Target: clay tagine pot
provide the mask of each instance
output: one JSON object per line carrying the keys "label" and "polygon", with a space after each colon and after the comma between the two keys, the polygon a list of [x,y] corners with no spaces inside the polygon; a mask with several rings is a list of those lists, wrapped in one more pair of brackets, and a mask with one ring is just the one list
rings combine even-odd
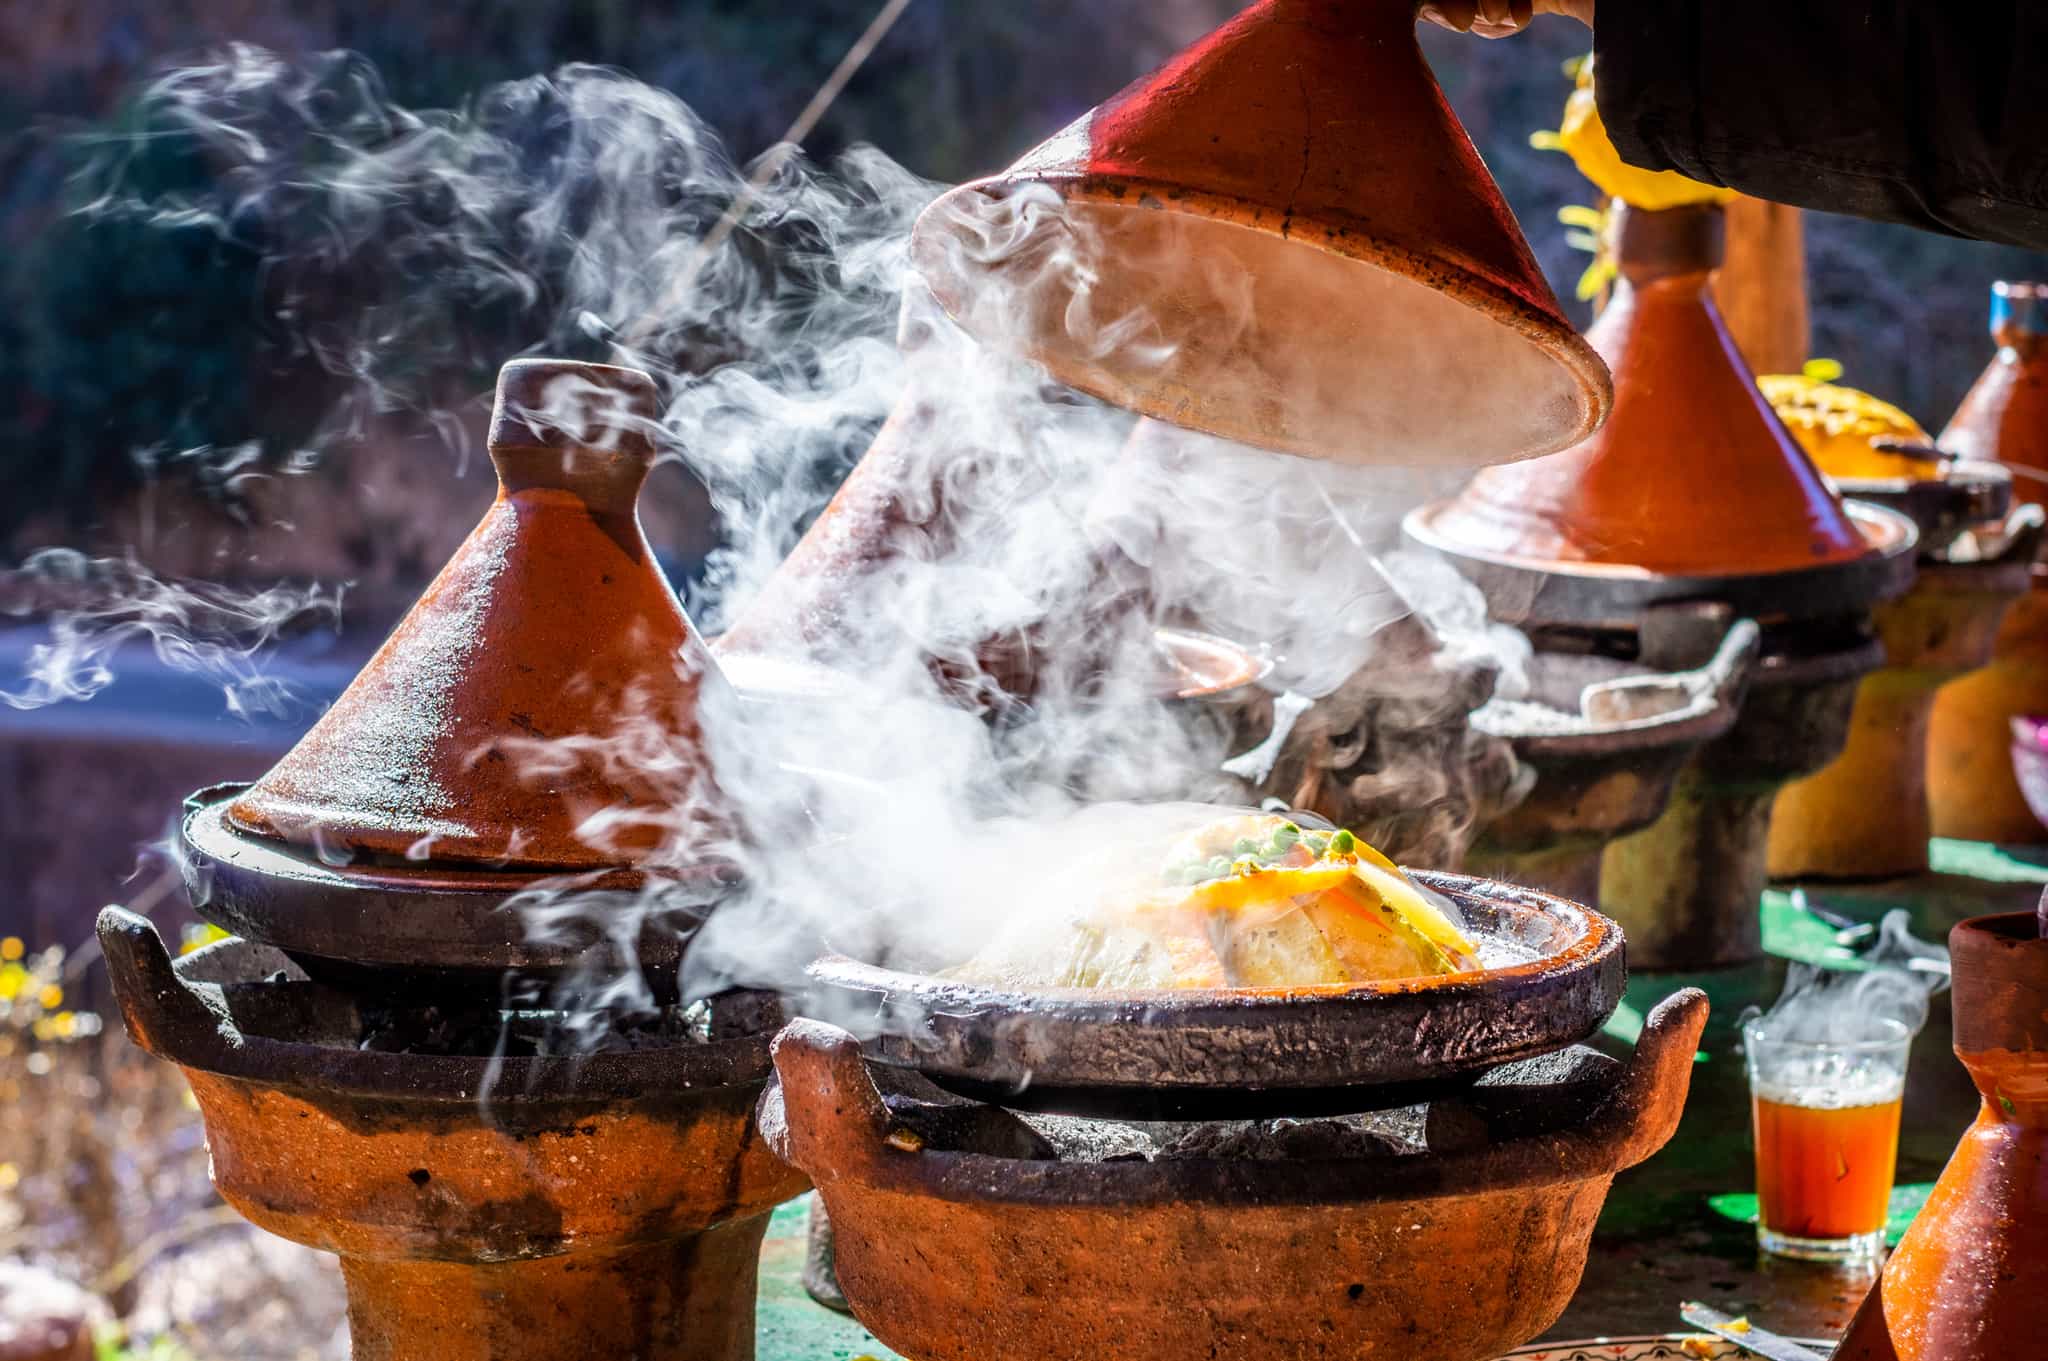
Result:
{"label": "clay tagine pot", "polygon": [[[200,796],[183,823],[188,886],[200,915],[241,936],[275,945],[309,964],[480,971],[570,966],[620,933],[605,913],[636,911],[648,916],[636,948],[644,959],[675,959],[686,922],[715,899],[724,870],[714,851],[723,832],[701,739],[700,707],[729,699],[715,664],[660,571],[639,526],[635,502],[653,461],[658,399],[652,380],[638,371],[561,361],[518,360],[502,370],[488,448],[501,480],[495,504],[378,652],[301,741],[253,786]],[[509,895],[551,883],[573,884],[593,918],[587,930],[534,934],[501,905]]]}
{"label": "clay tagine pot", "polygon": [[1771,815],[1767,865],[1771,878],[1884,878],[1923,873],[1928,867],[1928,843],[1933,827],[1930,799],[1930,729],[1941,689],[1991,662],[2009,609],[2026,595],[2042,532],[2039,509],[2022,506],[2006,523],[1983,526],[1985,551],[1963,560],[1923,559],[1908,594],[1878,606],[1873,616],[1887,660],[1859,683],[1842,753],[1820,771],[1787,784],[1779,793]]}
{"label": "clay tagine pot", "polygon": [[2042,939],[2043,915],[2022,913],[1971,919],[1951,931],[1955,1051],[1982,1095],[1980,1111],[1835,1352],[1836,1361],[2001,1361],[2034,1353],[2048,1324],[2048,1256],[2038,1249],[2048,1225],[2048,940]]}
{"label": "clay tagine pot", "polygon": [[[1928,791],[1934,835],[2006,843],[2036,843],[2045,835],[2020,792],[2008,755],[2012,719],[2048,708],[2048,575],[2037,571],[2030,591],[2004,615],[1988,666],[1944,688],[1936,699],[1928,739]],[[1990,322],[1997,352],[1939,437],[1941,447],[1969,459],[1997,461],[2012,472],[2016,499],[2033,505],[2048,501],[2048,339],[2048,284],[2001,281],[1993,286]]]}
{"label": "clay tagine pot", "polygon": [[965,707],[996,714],[1033,699],[1054,672],[1065,685],[1110,672],[1139,679],[1147,696],[1167,700],[1213,699],[1252,685],[1265,673],[1266,660],[1239,646],[1196,630],[1160,626],[1141,571],[1107,544],[1070,563],[1044,563],[1044,572],[1064,585],[1041,584],[1055,602],[1045,618],[1010,627],[987,625],[986,609],[956,618],[947,613],[958,582],[916,575],[972,561],[967,539],[1005,531],[1008,502],[1054,495],[1054,472],[1019,452],[976,437],[986,420],[987,371],[963,372],[963,366],[983,363],[923,289],[912,283],[904,295],[897,338],[908,368],[905,393],[829,503],[712,647],[720,661],[755,671],[765,662],[804,659],[855,675],[886,671],[904,658],[921,658],[943,693]]}
{"label": "clay tagine pot", "polygon": [[1723,737],[1735,723],[1749,683],[1760,635],[1753,620],[1729,621],[1725,608],[1708,605],[1696,610],[1698,627],[1721,635],[1714,657],[1704,666],[1669,672],[1591,653],[1537,652],[1529,662],[1529,695],[1516,702],[1494,701],[1472,715],[1475,728],[1506,740],[1533,781],[1525,795],[1481,824],[1466,865],[1475,873],[1533,886],[1579,901],[1599,901],[1603,849],[1614,839],[1650,825],[1665,811],[1675,783],[1703,744]]}
{"label": "clay tagine pot", "polygon": [[360,999],[310,980],[278,950],[231,938],[172,962],[152,927],[132,913],[107,908],[99,934],[132,1040],[184,1071],[205,1123],[213,1181],[224,1198],[259,1228],[342,1258],[354,1361],[752,1361],[757,1256],[773,1206],[802,1192],[806,1182],[761,1143],[752,1113],[770,1069],[766,1033],[752,1014],[723,1027],[724,1007],[763,1012],[772,1002],[742,995],[715,1000],[711,1036],[600,1052],[504,1053],[488,1030],[477,1046],[394,1053],[364,1042],[367,1014]]}
{"label": "clay tagine pot", "polygon": [[1606,414],[1610,386],[1599,360],[1565,321],[1505,202],[1432,77],[1415,38],[1416,0],[1261,0],[1052,137],[1000,174],[959,187],[928,208],[913,233],[911,257],[949,313],[981,341],[1037,359],[1061,382],[1149,416],[1262,448],[1353,462],[1467,467],[1551,452],[1586,436]]}
{"label": "clay tagine pot", "polygon": [[809,965],[814,1011],[875,1019],[874,1061],[918,1073],[946,1091],[1011,1108],[1132,1120],[1221,1120],[1329,1115],[1402,1106],[1465,1089],[1491,1069],[1564,1049],[1596,1033],[1619,1004],[1626,979],[1621,932],[1598,912],[1535,889],[1431,871],[1407,871],[1414,882],[1451,902],[1475,937],[1514,943],[1514,952],[1476,971],[1366,984],[1268,988],[1036,988],[973,983],[937,971],[954,961],[892,959],[886,965],[830,954]]}
{"label": "clay tagine pot", "polygon": [[1873,556],[1870,540],[1758,392],[1707,291],[1725,249],[1723,208],[1707,203],[1649,213],[1619,204],[1609,231],[1621,281],[1586,337],[1615,374],[1615,405],[1607,424],[1576,447],[1546,459],[1480,470],[1461,493],[1425,517],[1430,534],[1469,554],[1569,571],[1574,567],[1683,578],[1787,572],[1849,564]]}
{"label": "clay tagine pot", "polygon": [[[837,1276],[854,1314],[884,1342],[915,1361],[963,1361],[1026,1356],[1052,1361],[1132,1361],[1245,1353],[1285,1359],[1385,1353],[1413,1361],[1488,1361],[1549,1327],[1577,1287],[1594,1223],[1614,1174],[1649,1157],[1670,1138],[1681,1112],[1707,999],[1690,989],[1654,1010],[1632,1062],[1577,1123],[1409,1156],[1270,1157],[1092,1161],[1051,1156],[1016,1139],[937,1139],[902,1126],[875,1086],[853,1036],[819,1022],[797,1021],[776,1040],[777,1085],[763,1101],[762,1124],[776,1148],[815,1179],[835,1227]],[[958,1126],[1005,1126],[994,1107],[968,1107]],[[1128,1263],[1139,1244],[1148,1269],[1134,1278]]]}
{"label": "clay tagine pot", "polygon": [[207,789],[188,801],[181,829],[187,886],[202,916],[249,933],[172,961],[149,923],[114,907],[101,915],[99,938],[132,1040],[184,1071],[206,1125],[213,1178],[223,1197],[261,1228],[342,1257],[355,1361],[490,1361],[638,1357],[651,1361],[752,1361],[756,1259],[770,1209],[803,1190],[803,1179],[764,1150],[752,1120],[779,1011],[772,998],[730,992],[684,1007],[675,970],[691,925],[726,883],[706,848],[724,834],[701,740],[725,687],[640,536],[634,504],[653,457],[654,385],[636,371],[527,360],[503,370],[490,446],[502,482],[496,504],[392,636],[301,744],[255,785]]}
{"label": "clay tagine pot", "polygon": [[1600,903],[1628,933],[1632,961],[1651,967],[1703,967],[1758,957],[1762,949],[1756,906],[1765,881],[1765,843],[1775,790],[1833,760],[1846,738],[1857,680],[1883,659],[1868,622],[1872,605],[1903,592],[1911,581],[1918,531],[1910,517],[1886,508],[1846,503],[1835,494],[1756,389],[1706,290],[1722,249],[1721,208],[1703,204],[1647,213],[1622,204],[1611,217],[1611,243],[1622,279],[1588,337],[1616,374],[1616,408],[1606,425],[1583,444],[1547,459],[1481,470],[1460,495],[1410,514],[1403,529],[1478,582],[1495,617],[1524,626],[1541,650],[1588,651],[1681,668],[1705,663],[1697,649],[1668,653],[1653,622],[1661,609],[1714,601],[1762,626],[1760,655],[1736,724],[1702,748],[1676,781],[1666,810],[1654,823],[1608,844],[1602,856]]}

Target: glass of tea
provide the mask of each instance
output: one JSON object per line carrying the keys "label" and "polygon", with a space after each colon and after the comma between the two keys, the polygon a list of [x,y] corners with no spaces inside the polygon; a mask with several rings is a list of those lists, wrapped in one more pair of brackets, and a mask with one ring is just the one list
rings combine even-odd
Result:
{"label": "glass of tea", "polygon": [[1795,1029],[1774,1034],[1769,1017],[1756,1017],[1742,1027],[1752,1098],[1760,1245],[1767,1252],[1799,1259],[1842,1263],[1874,1261],[1881,1255],[1895,1170],[1907,1058],[1914,1030],[1896,1020],[1869,1018],[1858,1027],[1858,1039],[1819,1038]]}

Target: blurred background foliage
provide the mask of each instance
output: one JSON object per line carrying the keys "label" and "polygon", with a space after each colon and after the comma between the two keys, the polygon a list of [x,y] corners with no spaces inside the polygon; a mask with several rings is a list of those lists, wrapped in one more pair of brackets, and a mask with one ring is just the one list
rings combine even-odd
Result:
{"label": "blurred background foliage", "polygon": [[[236,512],[238,477],[304,448],[341,395],[301,341],[307,327],[361,308],[405,281],[366,255],[281,321],[265,256],[290,252],[307,221],[270,217],[226,237],[210,225],[169,226],[76,213],[97,186],[81,173],[110,134],[148,134],[133,94],[156,71],[242,40],[296,59],[342,47],[360,53],[401,106],[459,106],[492,84],[584,61],[614,66],[683,98],[743,162],[771,145],[873,14],[876,0],[522,0],[454,0],[426,7],[387,0],[74,0],[66,5],[0,7],[0,403],[15,419],[0,452],[0,546],[18,549],[22,526],[40,524],[41,536],[88,531],[109,507],[166,478],[225,515]],[[825,118],[805,149],[820,162],[853,143],[872,142],[920,176],[951,181],[997,167],[1232,11],[1231,0],[916,0]],[[1808,222],[1814,353],[1840,359],[1850,382],[1898,402],[1937,429],[1989,353],[1982,320],[1990,280],[2048,274],[2048,261],[2023,252],[1816,215]],[[1588,46],[1583,28],[1548,19],[1521,40],[1488,43],[1425,29],[1424,44],[1446,91],[1508,194],[1557,290],[1582,323],[1587,309],[1570,298],[1585,258],[1568,246],[1556,212],[1591,195],[1565,158],[1529,149],[1528,133],[1555,124],[1569,85],[1562,64]],[[481,391],[497,359],[536,342],[533,314],[500,306],[449,318],[449,330],[385,360],[446,370],[436,381]],[[213,167],[190,138],[141,136],[121,166],[127,190],[205,192]]]}

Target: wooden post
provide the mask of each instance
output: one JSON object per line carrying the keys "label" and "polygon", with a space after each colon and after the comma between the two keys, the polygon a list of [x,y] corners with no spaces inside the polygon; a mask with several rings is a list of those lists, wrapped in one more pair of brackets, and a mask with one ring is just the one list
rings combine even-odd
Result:
{"label": "wooden post", "polygon": [[1754,373],[1799,373],[1807,358],[1809,341],[1803,222],[1800,209],[1744,196],[1727,203],[1727,257],[1714,282],[1714,296],[1729,329]]}

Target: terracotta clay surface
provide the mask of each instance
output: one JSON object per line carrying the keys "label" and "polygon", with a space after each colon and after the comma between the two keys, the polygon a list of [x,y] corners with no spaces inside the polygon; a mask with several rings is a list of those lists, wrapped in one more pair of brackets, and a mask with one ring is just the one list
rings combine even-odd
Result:
{"label": "terracotta clay surface", "polygon": [[1766,573],[1849,564],[1872,554],[1873,546],[1758,391],[1706,288],[1722,252],[1722,210],[1712,204],[1647,213],[1621,205],[1610,231],[1623,280],[1587,336],[1615,374],[1615,404],[1607,423],[1580,445],[1549,458],[1481,470],[1463,492],[1428,516],[1431,532],[1456,548],[1522,563],[1593,564],[1679,577]]}
{"label": "terracotta clay surface", "polygon": [[1158,1358],[1252,1355],[1268,1358],[1399,1355],[1404,1361],[1487,1361],[1544,1330],[1561,1312],[1582,1272],[1588,1239],[1613,1175],[1659,1149],[1677,1126],[1706,1009],[1705,995],[1689,989],[1655,1009],[1628,1073],[1578,1126],[1449,1152],[1386,1158],[1082,1162],[924,1148],[898,1136],[850,1034],[801,1020],[777,1037],[778,1088],[764,1100],[763,1126],[773,1144],[815,1179],[835,1225],[838,1278],[856,1315],[884,1342],[916,1361],[1030,1357],[1051,1361],[1154,1361]]}
{"label": "terracotta clay surface", "polygon": [[2020,496],[2036,503],[2048,496],[2048,285],[2014,281],[1994,285],[1991,335],[1997,348],[1992,360],[1966,395],[1936,441],[1945,451],[1962,457],[2001,461],[2017,470]]}
{"label": "terracotta clay surface", "polygon": [[[519,869],[587,869],[631,863],[676,840],[678,808],[708,792],[696,778],[700,687],[718,684],[715,667],[660,571],[639,526],[635,504],[654,457],[650,433],[659,410],[654,383],[639,371],[547,360],[521,360],[504,366],[489,445],[501,492],[484,519],[357,678],[291,752],[229,809],[229,821],[241,832],[317,850],[326,859],[360,857]],[[659,761],[621,761],[625,753],[659,754]]]}
{"label": "terracotta clay surface", "polygon": [[2030,590],[2007,609],[2000,624],[1989,665],[1946,686],[1937,694],[1929,723],[1926,778],[1933,835],[2010,844],[2030,844],[2043,839],[2042,824],[2027,805],[2011,766],[2012,717],[2048,712],[2048,569],[2035,565]]}
{"label": "terracotta clay surface", "polygon": [[142,1048],[183,1068],[205,1121],[214,1181],[222,1196],[259,1227],[343,1258],[355,1361],[619,1361],[751,1361],[755,1256],[772,1206],[803,1191],[804,1179],[766,1149],[752,1114],[769,1066],[765,1035],[554,1058],[380,1052],[319,1031],[340,996],[279,974],[283,956],[237,940],[171,962],[146,922],[108,908],[100,934],[131,1036]]}
{"label": "terracotta clay surface", "polygon": [[2048,1256],[2041,1247],[2048,1230],[2048,946],[2035,913],[1971,919],[1950,933],[1956,1052],[1982,1095],[1981,1109],[1835,1354],[1836,1361],[2009,1361],[2037,1354],[2048,1331]]}
{"label": "terracotta clay surface", "polygon": [[1856,692],[1846,744],[1840,755],[1818,772],[1788,784],[1779,792],[1771,814],[1767,858],[1770,877],[1886,878],[1926,871],[1931,823],[1929,800],[1929,731],[1939,687],[1988,663],[2006,610],[2026,591],[2036,535],[2027,535],[2014,558],[1977,563],[1923,563],[1910,593],[1876,608],[1875,623],[1886,652],[1886,665],[1864,678]]}
{"label": "terracotta clay surface", "polygon": [[1756,658],[1759,633],[1753,620],[1727,621],[1726,611],[1711,605],[1699,609],[1702,631],[1727,630],[1708,666],[1681,672],[1663,672],[1590,654],[1537,651],[1528,662],[1532,698],[1548,706],[1552,715],[1580,717],[1580,722],[1562,724],[1527,705],[1479,715],[1482,729],[1511,739],[1517,759],[1535,775],[1535,784],[1521,801],[1482,824],[1467,864],[1474,872],[1543,889],[1579,901],[1598,901],[1602,854],[1608,842],[1652,824],[1664,811],[1675,783],[1701,746],[1726,734],[1737,720]]}
{"label": "terracotta clay surface", "polygon": [[1147,415],[1263,448],[1354,462],[1465,466],[1538,455],[1569,445],[1596,428],[1610,403],[1607,373],[1565,320],[1500,193],[1438,89],[1415,40],[1415,0],[1261,0],[994,176],[953,190],[925,211],[912,238],[912,258],[948,311],[974,335],[1042,362],[1060,381]]}
{"label": "terracotta clay surface", "polygon": [[1769,825],[1777,791],[1789,780],[1815,772],[1837,757],[1847,741],[1859,681],[1884,662],[1883,645],[1850,629],[1830,647],[1790,654],[1785,638],[1769,638],[1736,721],[1727,734],[1701,747],[1676,783],[1667,808],[1652,825],[1609,843],[1601,856],[1600,905],[1626,932],[1632,965],[1652,969],[1701,969],[1759,960],[1763,953],[1758,902],[1766,885]]}
{"label": "terracotta clay surface", "polygon": [[[2002,842],[2033,842],[2042,836],[2041,826],[2021,796],[2009,759],[2011,718],[2048,711],[2048,572],[2036,574],[2033,594],[2009,610],[1998,637],[1991,666],[1944,689],[1937,699],[1929,735],[1929,792],[1936,835]],[[2037,504],[2048,500],[2048,326],[2048,288],[2036,283],[2002,282],[1994,287],[1992,336],[1998,350],[1938,438],[1944,448],[1967,457],[1998,461],[2013,470],[2016,498]]]}

